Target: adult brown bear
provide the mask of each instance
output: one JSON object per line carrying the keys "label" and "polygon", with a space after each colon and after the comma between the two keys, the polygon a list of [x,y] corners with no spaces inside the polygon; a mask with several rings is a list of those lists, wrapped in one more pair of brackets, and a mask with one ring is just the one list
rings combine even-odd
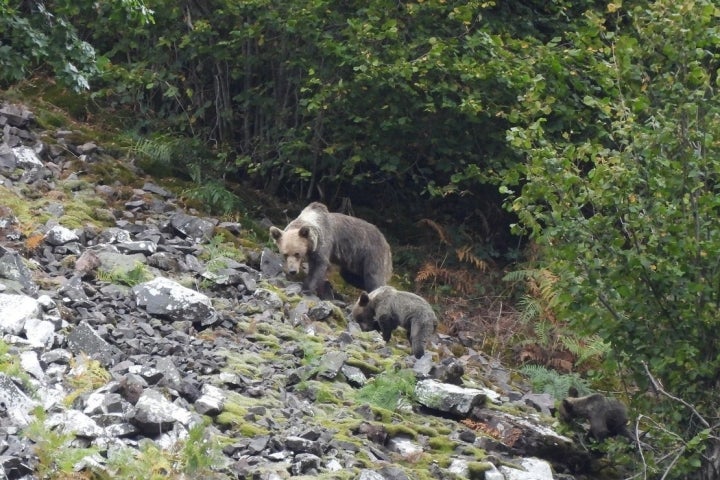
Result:
{"label": "adult brown bear", "polygon": [[327,270],[331,263],[338,265],[343,279],[348,283],[360,289],[370,291],[388,283],[392,273],[392,260],[390,246],[383,235],[377,227],[361,219],[338,213],[331,213],[323,203],[313,202],[306,207],[296,219],[292,221],[282,230],[274,226],[270,226],[270,233],[284,259],[285,272],[291,275],[300,273],[304,261],[308,262],[308,272],[303,284],[303,289],[324,298],[328,296],[326,281]]}

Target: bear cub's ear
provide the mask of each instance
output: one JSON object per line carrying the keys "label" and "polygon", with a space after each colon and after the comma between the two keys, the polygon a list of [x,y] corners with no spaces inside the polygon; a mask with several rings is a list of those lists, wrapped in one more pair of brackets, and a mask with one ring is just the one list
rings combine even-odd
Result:
{"label": "bear cub's ear", "polygon": [[364,290],[360,295],[358,302],[359,306],[363,307],[367,305],[368,304],[370,300],[369,295]]}
{"label": "bear cub's ear", "polygon": [[282,237],[283,233],[283,231],[278,228],[274,226],[270,226],[270,234],[274,240],[278,240]]}
{"label": "bear cub's ear", "polygon": [[308,226],[304,226],[300,228],[299,232],[299,236],[305,238],[309,238],[310,236],[310,229]]}

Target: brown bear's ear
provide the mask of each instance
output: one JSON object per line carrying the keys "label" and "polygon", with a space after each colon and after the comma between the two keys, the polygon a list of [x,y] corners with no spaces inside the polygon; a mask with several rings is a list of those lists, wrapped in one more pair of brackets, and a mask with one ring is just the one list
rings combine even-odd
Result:
{"label": "brown bear's ear", "polygon": [[568,391],[568,397],[572,397],[575,398],[579,396],[579,393],[576,387],[572,386],[571,386]]}
{"label": "brown bear's ear", "polygon": [[567,399],[564,399],[562,403],[562,405],[564,409],[568,414],[572,414],[573,410],[573,406],[571,402]]}
{"label": "brown bear's ear", "polygon": [[271,226],[269,231],[272,238],[277,241],[278,240],[282,237],[283,233],[283,231],[278,228],[274,226]]}
{"label": "brown bear's ear", "polygon": [[299,229],[299,233],[300,237],[307,238],[311,237],[310,236],[310,229],[308,226],[304,226]]}
{"label": "brown bear's ear", "polygon": [[368,304],[370,300],[369,295],[364,290],[360,295],[358,302],[359,306],[363,307],[367,305]]}

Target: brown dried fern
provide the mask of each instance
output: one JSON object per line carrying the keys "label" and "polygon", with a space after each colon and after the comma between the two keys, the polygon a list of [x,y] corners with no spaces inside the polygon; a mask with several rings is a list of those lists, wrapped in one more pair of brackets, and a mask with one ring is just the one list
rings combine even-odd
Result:
{"label": "brown dried fern", "polygon": [[438,266],[427,261],[417,273],[415,281],[419,283],[425,282],[429,282],[434,285],[438,283],[450,286],[456,291],[462,294],[469,294],[474,290],[476,281],[473,273],[466,270],[450,269]]}
{"label": "brown dried fern", "polygon": [[33,234],[27,238],[24,242],[24,247],[26,252],[33,252],[39,248],[43,244],[44,240],[44,236],[41,234]]}
{"label": "brown dried fern", "polygon": [[430,226],[429,227],[436,232],[440,240],[441,244],[450,245],[452,243],[447,233],[443,227],[436,222],[428,218],[424,218],[420,220],[419,219],[418,224]]}
{"label": "brown dried fern", "polygon": [[478,257],[472,253],[472,245],[467,245],[462,247],[455,250],[457,256],[459,261],[469,263],[477,269],[482,272],[486,271],[488,268],[488,263]]}

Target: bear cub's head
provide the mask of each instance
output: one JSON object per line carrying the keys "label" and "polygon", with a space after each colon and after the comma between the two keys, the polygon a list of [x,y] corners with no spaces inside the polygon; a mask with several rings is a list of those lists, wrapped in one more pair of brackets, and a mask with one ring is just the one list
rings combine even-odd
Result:
{"label": "bear cub's head", "polygon": [[378,323],[375,319],[375,310],[368,293],[363,291],[353,306],[351,312],[351,316],[358,324],[363,331],[380,330]]}
{"label": "bear cub's head", "polygon": [[270,226],[270,233],[276,244],[280,253],[283,257],[284,268],[286,273],[290,275],[296,275],[304,271],[303,264],[306,261],[308,254],[314,250],[315,244],[312,233],[310,228],[306,226],[300,228],[283,231],[276,227]]}

